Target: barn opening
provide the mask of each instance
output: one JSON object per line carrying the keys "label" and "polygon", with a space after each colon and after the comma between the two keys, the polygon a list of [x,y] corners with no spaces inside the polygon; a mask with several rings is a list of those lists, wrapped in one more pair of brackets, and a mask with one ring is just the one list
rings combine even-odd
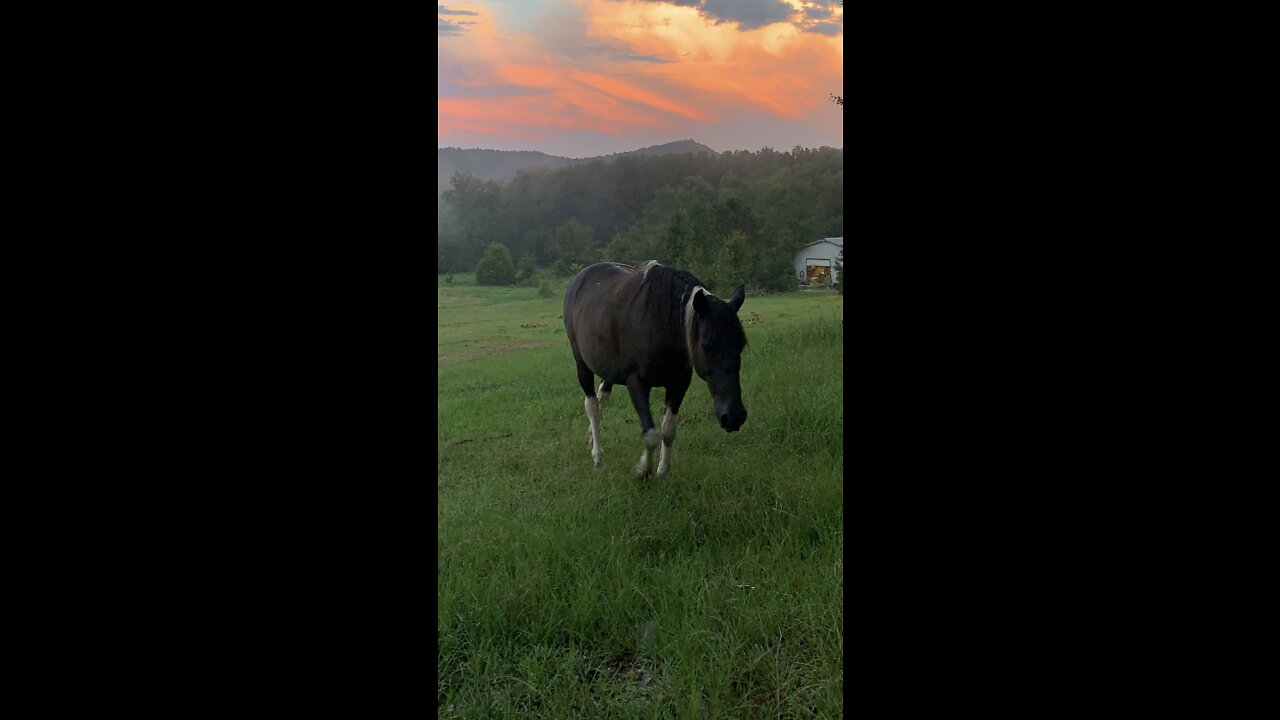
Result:
{"label": "barn opening", "polygon": [[827,259],[815,258],[806,258],[806,282],[811,285],[818,284],[828,284],[831,272],[831,261]]}

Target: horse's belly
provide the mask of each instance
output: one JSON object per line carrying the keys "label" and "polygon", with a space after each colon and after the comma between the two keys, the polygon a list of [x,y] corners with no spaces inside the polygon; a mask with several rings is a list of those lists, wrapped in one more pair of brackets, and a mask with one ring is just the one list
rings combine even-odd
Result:
{"label": "horse's belly", "polygon": [[581,354],[586,365],[598,376],[612,383],[619,384],[625,383],[627,376],[636,370],[631,364],[619,362],[601,353],[593,353],[589,350],[582,350]]}
{"label": "horse's belly", "polygon": [[647,387],[665,387],[682,374],[686,374],[690,371],[680,363],[663,356],[655,357],[644,357],[622,361],[612,357],[604,357],[599,354],[595,358],[584,353],[583,360],[594,374],[611,383],[624,385],[631,376],[636,375]]}

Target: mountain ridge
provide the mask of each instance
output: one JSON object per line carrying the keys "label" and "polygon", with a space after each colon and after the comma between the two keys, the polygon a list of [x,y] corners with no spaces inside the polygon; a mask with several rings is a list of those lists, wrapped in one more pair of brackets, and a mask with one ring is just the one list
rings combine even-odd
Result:
{"label": "mountain ridge", "polygon": [[584,158],[571,158],[543,153],[539,151],[447,148],[438,148],[438,193],[447,188],[455,172],[468,172],[480,180],[494,180],[500,182],[507,182],[514,179],[518,170],[543,165],[554,168],[585,164],[598,161],[608,162],[625,156],[657,156],[686,153],[704,153],[719,155],[717,151],[691,139],[687,139],[623,152]]}

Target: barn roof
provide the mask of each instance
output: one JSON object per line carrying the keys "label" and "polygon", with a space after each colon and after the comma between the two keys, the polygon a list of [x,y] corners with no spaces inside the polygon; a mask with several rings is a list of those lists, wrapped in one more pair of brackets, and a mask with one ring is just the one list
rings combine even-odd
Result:
{"label": "barn roof", "polygon": [[824,238],[821,240],[815,241],[802,247],[809,247],[824,242],[829,242],[836,246],[843,247],[843,237],[832,237],[830,238]]}

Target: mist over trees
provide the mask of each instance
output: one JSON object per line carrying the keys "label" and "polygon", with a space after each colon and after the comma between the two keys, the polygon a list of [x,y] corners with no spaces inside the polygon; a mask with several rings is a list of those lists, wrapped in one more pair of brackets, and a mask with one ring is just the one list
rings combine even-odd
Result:
{"label": "mist over trees", "polygon": [[621,156],[616,159],[560,168],[540,167],[521,169],[510,182],[482,181],[466,173],[456,173],[438,200],[438,273],[474,271],[484,249],[500,242],[526,271],[531,262],[565,275],[588,263],[604,259],[634,264],[650,259],[690,270],[714,291],[745,283],[752,291],[789,289],[795,286],[792,258],[797,249],[822,237],[843,236],[843,150],[824,147],[815,149],[797,147],[788,153],[771,150],[652,156]]}

